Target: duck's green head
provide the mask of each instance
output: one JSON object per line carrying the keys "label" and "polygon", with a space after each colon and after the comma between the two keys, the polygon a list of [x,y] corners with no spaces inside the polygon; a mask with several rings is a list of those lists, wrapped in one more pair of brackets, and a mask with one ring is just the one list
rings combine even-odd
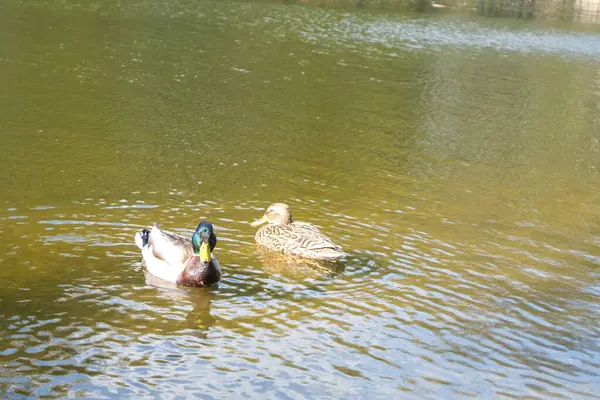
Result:
{"label": "duck's green head", "polygon": [[202,262],[208,263],[212,260],[211,253],[216,245],[217,239],[212,224],[202,221],[198,226],[192,236],[192,240],[193,250],[195,255],[200,257]]}

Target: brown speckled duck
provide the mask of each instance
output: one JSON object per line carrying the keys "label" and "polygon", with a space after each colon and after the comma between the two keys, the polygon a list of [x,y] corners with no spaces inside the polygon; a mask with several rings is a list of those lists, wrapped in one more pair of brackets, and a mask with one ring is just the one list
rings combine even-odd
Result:
{"label": "brown speckled duck", "polygon": [[319,259],[335,259],[343,257],[346,254],[342,252],[342,248],[331,241],[328,237],[321,233],[317,227],[309,223],[293,221],[290,208],[286,204],[280,203],[275,203],[268,207],[263,217],[258,220],[251,223],[252,226],[257,226],[264,223],[268,223],[257,231],[255,237],[257,243],[270,249],[292,255],[308,258]]}
{"label": "brown speckled duck", "polygon": [[198,287],[204,287],[219,282],[221,275],[221,268],[217,259],[211,254],[216,244],[217,240],[212,224],[202,221],[192,235],[191,241],[183,236],[161,230],[155,222],[151,231],[146,229],[135,234],[135,242],[141,250],[146,269],[153,275],[165,281],[185,286]]}

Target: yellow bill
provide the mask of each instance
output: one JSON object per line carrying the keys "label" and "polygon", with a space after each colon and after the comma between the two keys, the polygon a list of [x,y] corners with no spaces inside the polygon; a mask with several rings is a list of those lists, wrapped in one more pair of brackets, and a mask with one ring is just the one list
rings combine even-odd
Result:
{"label": "yellow bill", "polygon": [[251,227],[252,225],[254,227],[262,224],[268,222],[268,219],[266,215],[263,216],[263,217],[251,223]]}
{"label": "yellow bill", "polygon": [[211,255],[210,248],[208,243],[203,242],[200,246],[200,258],[202,262],[210,262],[211,260]]}

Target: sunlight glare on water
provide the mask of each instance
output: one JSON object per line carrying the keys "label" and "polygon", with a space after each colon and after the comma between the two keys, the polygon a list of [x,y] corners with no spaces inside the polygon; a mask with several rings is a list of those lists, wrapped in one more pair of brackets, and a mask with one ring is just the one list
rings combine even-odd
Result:
{"label": "sunlight glare on water", "polygon": [[[600,37],[594,32],[487,19],[388,14],[247,2],[177,1],[94,2],[9,0],[0,6],[0,119],[1,123],[0,216],[0,397],[173,398],[477,398],[594,399],[600,391],[599,331],[599,151]],[[218,241],[215,252],[225,272],[221,283],[208,289],[177,289],[144,273],[133,233],[157,221],[162,227],[188,236],[203,218],[214,223]],[[295,220],[315,223],[349,254],[341,263],[326,265],[294,261],[255,247],[251,225],[273,201],[290,204]]]}

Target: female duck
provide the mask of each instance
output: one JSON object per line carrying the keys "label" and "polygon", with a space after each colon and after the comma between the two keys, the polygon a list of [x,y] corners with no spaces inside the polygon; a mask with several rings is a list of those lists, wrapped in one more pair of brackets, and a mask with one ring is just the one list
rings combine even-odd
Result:
{"label": "female duck", "polygon": [[317,227],[308,223],[293,221],[290,208],[286,204],[280,203],[275,203],[268,207],[263,217],[258,220],[251,223],[252,226],[257,226],[267,222],[268,224],[260,228],[256,233],[255,238],[258,244],[262,245],[270,249],[297,256],[316,259],[335,259],[345,256],[341,247],[333,243],[328,237],[321,233]]}
{"label": "female duck", "polygon": [[145,229],[135,234],[135,242],[141,250],[146,269],[153,275],[166,281],[186,286],[197,287],[203,287],[219,282],[221,275],[221,268],[216,258],[211,255],[217,241],[212,224],[205,222],[201,222],[193,233],[191,241],[184,237],[170,232],[162,231],[155,222],[151,231]]}

